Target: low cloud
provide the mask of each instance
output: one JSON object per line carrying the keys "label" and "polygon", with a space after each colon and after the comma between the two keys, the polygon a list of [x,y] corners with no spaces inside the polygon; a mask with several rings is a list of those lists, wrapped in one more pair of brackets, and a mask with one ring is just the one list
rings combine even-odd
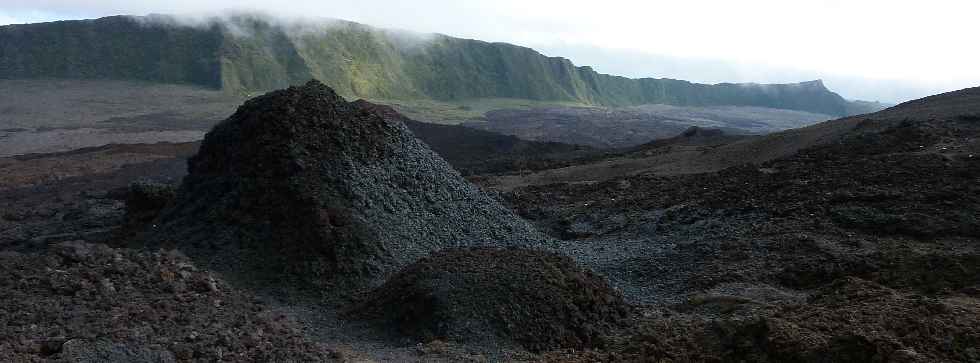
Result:
{"label": "low cloud", "polygon": [[[303,16],[275,15],[261,11],[226,11],[218,13],[203,13],[187,15],[153,14],[142,16],[128,16],[133,20],[146,26],[183,27],[189,27],[205,29],[217,26],[234,36],[241,37],[251,37],[255,35],[256,25],[268,25],[281,31],[294,39],[300,39],[307,36],[320,36],[332,31],[345,30],[352,27],[362,30],[384,33],[385,39],[392,42],[394,46],[404,49],[419,47],[434,39],[435,34],[429,33],[422,33],[406,30],[377,28],[367,24],[362,24],[334,18]],[[295,46],[303,46],[303,42],[297,42]]]}
{"label": "low cloud", "polygon": [[[600,71],[631,76],[654,76],[709,82],[742,82],[748,80],[761,83],[793,82],[824,78],[829,88],[851,88],[846,97],[897,100],[919,92],[911,89],[945,90],[980,84],[980,69],[973,64],[980,56],[980,48],[968,46],[975,42],[974,15],[980,12],[980,3],[949,0],[935,0],[927,4],[918,1],[872,0],[857,2],[827,1],[790,2],[779,0],[740,2],[717,0],[658,1],[610,0],[600,4],[583,0],[498,0],[493,2],[444,0],[387,1],[377,0],[295,0],[287,2],[263,0],[153,0],[133,1],[111,0],[4,0],[4,10],[0,10],[0,21],[12,22],[10,14],[32,12],[64,15],[59,18],[93,17],[122,14],[143,15],[151,13],[187,14],[186,19],[220,16],[230,9],[248,12],[259,11],[290,20],[290,24],[304,24],[294,19],[344,19],[386,28],[407,29],[421,34],[442,33],[458,37],[507,42],[534,47],[552,55],[565,56],[580,65],[593,65]],[[621,70],[628,59],[556,53],[551,50],[563,47],[623,51],[659,55],[692,62],[663,62]],[[319,26],[296,27],[303,31],[323,31]],[[703,64],[732,64],[716,70]]]}

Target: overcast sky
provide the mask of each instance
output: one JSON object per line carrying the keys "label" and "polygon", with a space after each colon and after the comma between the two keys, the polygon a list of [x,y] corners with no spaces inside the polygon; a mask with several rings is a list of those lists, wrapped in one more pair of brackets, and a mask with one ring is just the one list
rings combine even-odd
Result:
{"label": "overcast sky", "polygon": [[704,82],[793,82],[823,77],[829,87],[847,97],[895,102],[943,91],[980,85],[980,48],[977,44],[976,18],[980,12],[980,1],[832,0],[797,1],[789,0],[690,0],[652,1],[502,0],[482,1],[442,0],[383,1],[375,0],[338,1],[330,0],[141,0],[0,0],[0,24],[86,18],[120,14],[144,15],[148,13],[211,14],[231,10],[256,10],[284,16],[324,17],[339,18],[385,27],[390,27],[492,41],[504,41],[532,47],[548,55],[568,57],[578,65],[590,65],[602,72],[635,77],[668,77]]}

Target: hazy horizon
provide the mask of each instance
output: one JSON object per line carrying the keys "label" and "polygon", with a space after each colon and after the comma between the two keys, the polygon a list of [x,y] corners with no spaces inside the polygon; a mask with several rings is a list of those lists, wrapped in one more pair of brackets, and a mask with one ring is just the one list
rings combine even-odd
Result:
{"label": "hazy horizon", "polygon": [[[635,78],[647,77],[680,79],[704,83],[740,82],[787,83],[823,79],[828,88],[849,99],[897,103],[938,93],[980,85],[980,70],[970,64],[980,51],[967,45],[971,42],[967,16],[980,6],[948,2],[944,5],[926,7],[903,1],[868,1],[858,5],[837,1],[783,2],[767,1],[735,5],[724,2],[698,1],[682,3],[614,1],[597,8],[586,3],[545,1],[526,4],[510,0],[487,3],[426,0],[409,4],[367,0],[356,3],[333,1],[295,1],[286,9],[277,9],[277,3],[257,0],[229,2],[147,1],[132,3],[104,0],[85,2],[0,0],[0,25],[91,18],[113,15],[180,14],[219,14],[230,9],[261,12],[284,17],[326,17],[354,21],[370,25],[528,46],[550,56],[566,57],[579,66],[591,66],[599,72]],[[933,15],[942,11],[942,21]]]}

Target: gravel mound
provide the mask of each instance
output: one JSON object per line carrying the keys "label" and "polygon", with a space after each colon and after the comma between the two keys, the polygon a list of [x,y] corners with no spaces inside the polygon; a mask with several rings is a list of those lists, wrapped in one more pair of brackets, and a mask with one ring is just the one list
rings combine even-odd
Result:
{"label": "gravel mound", "polygon": [[150,242],[173,245],[193,255],[208,255],[215,269],[223,265],[237,271],[290,272],[314,282],[340,276],[375,280],[433,251],[449,247],[481,245],[534,245],[543,238],[527,223],[464,179],[397,120],[388,120],[348,102],[316,80],[302,86],[275,91],[246,102],[237,112],[208,133],[198,154],[189,160],[189,175],[184,179],[174,206],[163,212]]}
{"label": "gravel mound", "polygon": [[114,362],[133,361],[156,362],[188,361],[333,361],[333,352],[304,338],[298,325],[267,310],[263,305],[204,270],[198,269],[184,256],[176,253],[137,251],[75,241],[60,243],[38,253],[0,252],[0,347],[0,356],[5,361],[25,362],[59,360],[75,362]]}
{"label": "gravel mound", "polygon": [[627,316],[629,309],[618,292],[608,286],[604,278],[579,267],[567,257],[539,250],[475,248],[441,251],[410,265],[368,296],[366,300],[353,310],[355,316],[379,319],[395,326],[403,333],[425,341],[436,339],[476,342],[516,343],[533,352],[559,348],[581,348],[601,345],[602,337]]}

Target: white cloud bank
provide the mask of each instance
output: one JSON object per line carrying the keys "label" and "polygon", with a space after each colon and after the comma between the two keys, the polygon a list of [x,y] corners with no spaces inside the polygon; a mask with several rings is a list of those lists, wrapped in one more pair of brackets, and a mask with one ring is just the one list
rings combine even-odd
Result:
{"label": "white cloud bank", "polygon": [[[742,81],[750,73],[757,82],[795,81],[810,78],[848,79],[840,84],[870,80],[869,87],[882,87],[879,99],[894,101],[943,90],[980,85],[980,67],[974,66],[980,55],[976,42],[975,18],[980,12],[980,2],[948,0],[918,1],[894,0],[825,0],[803,1],[781,0],[675,0],[671,1],[635,0],[579,1],[575,0],[505,0],[483,1],[438,0],[390,1],[368,0],[303,0],[281,1],[253,0],[139,0],[0,0],[0,22],[16,22],[17,14],[68,14],[64,18],[129,14],[166,13],[187,14],[214,13],[230,10],[257,10],[287,16],[342,18],[374,25],[494,41],[504,41],[535,47],[553,55],[565,55],[557,51],[599,49],[610,55],[632,54],[633,59],[611,58],[567,54],[575,63],[595,65],[598,70],[628,75],[685,78],[703,81]],[[684,62],[677,62],[671,74],[657,69],[644,69],[641,59],[661,57],[709,60],[708,64],[733,64],[730,70],[701,66],[685,67]],[[885,92],[896,85],[911,89],[906,96]],[[864,99],[876,92],[859,92]]]}

